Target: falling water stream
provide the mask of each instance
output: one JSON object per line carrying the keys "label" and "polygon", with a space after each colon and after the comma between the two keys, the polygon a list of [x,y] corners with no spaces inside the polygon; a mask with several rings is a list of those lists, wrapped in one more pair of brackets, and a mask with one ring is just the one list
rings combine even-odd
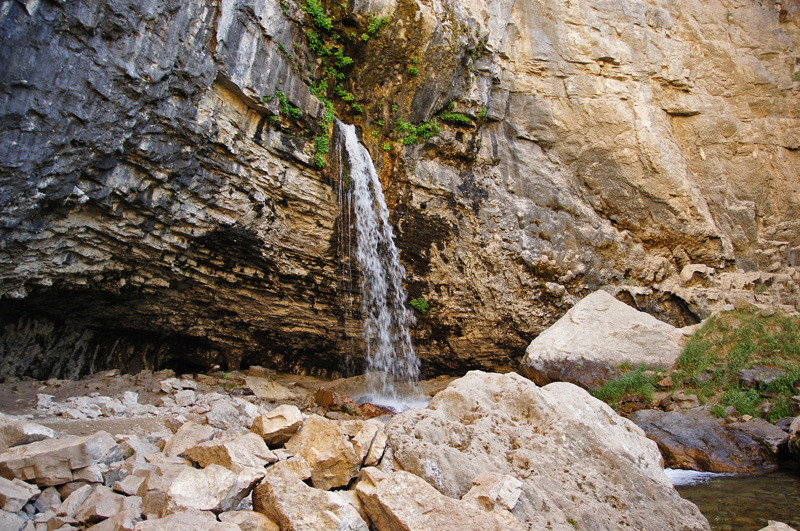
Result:
{"label": "falling water stream", "polygon": [[352,209],[352,221],[356,238],[355,257],[361,277],[361,311],[363,319],[363,333],[366,350],[366,392],[359,400],[387,406],[399,410],[418,404],[420,398],[416,386],[419,376],[419,361],[412,346],[409,330],[415,319],[407,307],[403,285],[405,271],[399,260],[382,187],[369,152],[359,141],[355,126],[336,121],[347,163],[340,164],[340,187],[342,191],[342,217],[349,216]]}

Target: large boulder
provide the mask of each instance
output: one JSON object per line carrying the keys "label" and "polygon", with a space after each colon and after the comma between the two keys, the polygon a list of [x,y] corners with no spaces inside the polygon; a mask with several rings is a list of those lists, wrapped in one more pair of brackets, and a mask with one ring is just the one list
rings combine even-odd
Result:
{"label": "large boulder", "polygon": [[574,525],[588,529],[618,529],[709,530],[709,525],[696,506],[680,497],[664,473],[658,448],[635,424],[619,416],[609,407],[578,387],[567,383],[555,383],[542,388],[516,374],[489,374],[473,370],[435,396],[426,410],[413,409],[394,417],[386,427],[388,442],[381,468],[387,472],[403,470],[419,476],[445,495],[459,499],[470,491],[476,478],[485,472],[510,476],[522,482],[520,496],[511,513],[528,528],[572,530]]}
{"label": "large boulder", "polygon": [[530,343],[520,366],[522,373],[540,385],[556,381],[568,381],[590,390],[600,387],[604,382],[619,376],[616,366],[627,362],[636,365],[644,363],[652,367],[669,368],[675,364],[681,351],[684,332],[645,313],[636,310],[604,291],[600,290],[587,296],[570,309],[564,316]]}
{"label": "large boulder", "polygon": [[442,494],[418,476],[402,471],[388,474],[373,468],[367,468],[362,471],[362,478],[356,486],[356,490],[370,518],[380,531],[459,531],[467,529],[479,529],[487,531],[525,531],[523,525],[506,510],[496,510],[486,511],[468,501],[456,500]]}
{"label": "large boulder", "polygon": [[728,423],[711,415],[706,408],[679,410],[668,412],[657,410],[640,410],[627,417],[644,430],[648,437],[657,442],[668,467],[726,473],[758,473],[772,471],[778,468],[778,455],[781,447],[786,444],[789,435],[781,429],[759,418],[741,422]]}

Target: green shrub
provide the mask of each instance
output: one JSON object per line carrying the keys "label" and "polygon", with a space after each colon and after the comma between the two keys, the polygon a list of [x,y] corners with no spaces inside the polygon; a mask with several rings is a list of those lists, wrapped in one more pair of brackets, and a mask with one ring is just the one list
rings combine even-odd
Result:
{"label": "green shrub", "polygon": [[325,14],[324,8],[319,0],[306,0],[305,4],[302,8],[312,19],[314,23],[318,28],[330,31],[332,28],[332,20],[328,17]]}
{"label": "green shrub", "polygon": [[460,113],[456,113],[444,112],[438,116],[443,120],[449,122],[462,124],[467,125],[472,125],[472,119],[465,115]]}
{"label": "green shrub", "polygon": [[389,142],[383,142],[381,146],[382,149],[387,152],[392,150],[392,144]]}
{"label": "green shrub", "polygon": [[298,119],[300,118],[302,114],[299,108],[298,108],[291,103],[282,91],[278,90],[275,94],[279,101],[280,105],[280,110],[281,114],[292,116],[293,118]]}
{"label": "green shrub", "polygon": [[418,311],[423,315],[427,313],[429,309],[429,303],[422,297],[410,300],[410,305]]}
{"label": "green shrub", "polygon": [[419,71],[417,67],[415,66],[409,66],[408,71],[408,73],[412,75],[416,75]]}
{"label": "green shrub", "polygon": [[388,24],[390,22],[388,18],[382,17],[378,18],[372,15],[370,17],[370,21],[367,28],[367,34],[373,35],[377,33],[384,24]]}
{"label": "green shrub", "polygon": [[409,122],[405,122],[401,120],[396,120],[396,131],[405,136],[400,141],[405,145],[411,145],[417,142],[421,139],[428,139],[440,132],[441,128],[439,124],[436,120],[431,120],[416,126]]}
{"label": "green shrub", "polygon": [[353,60],[351,57],[347,56],[339,49],[337,49],[334,54],[334,58],[336,66],[341,69],[352,64]]}

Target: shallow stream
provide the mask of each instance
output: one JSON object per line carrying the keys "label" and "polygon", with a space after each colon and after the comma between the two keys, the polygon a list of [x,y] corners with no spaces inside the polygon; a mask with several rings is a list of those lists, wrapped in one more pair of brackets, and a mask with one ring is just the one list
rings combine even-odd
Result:
{"label": "shallow stream", "polygon": [[[779,521],[800,530],[800,467],[792,466],[767,475],[757,476],[729,476],[714,474],[691,478],[677,479],[671,476],[680,494],[697,505],[710,522],[713,531],[757,531],[767,526],[769,520]],[[683,484],[693,480],[698,480],[693,484]]]}

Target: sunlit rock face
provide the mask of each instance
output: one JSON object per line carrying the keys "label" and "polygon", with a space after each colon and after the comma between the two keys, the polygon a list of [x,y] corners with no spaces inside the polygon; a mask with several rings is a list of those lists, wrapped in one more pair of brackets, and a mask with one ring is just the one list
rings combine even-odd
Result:
{"label": "sunlit rock face", "polygon": [[[800,133],[797,62],[800,10],[794,3],[711,1],[504,1],[383,1],[324,4],[353,62],[342,85],[366,111],[335,100],[338,116],[359,126],[383,180],[411,298],[424,297],[431,307],[413,330],[415,348],[429,373],[477,368],[514,368],[530,340],[589,292],[604,286],[628,303],[682,327],[737,299],[794,306],[798,302]],[[0,8],[0,181],[0,357],[3,374],[76,375],[111,366],[201,368],[256,363],[285,370],[332,372],[361,357],[357,282],[342,277],[344,256],[334,164],[321,171],[313,164],[313,137],[319,133],[324,106],[308,89],[324,67],[308,48],[305,30],[314,26],[300,4],[273,0],[194,2],[116,0],[102,3],[9,2]],[[466,123],[440,118],[441,132],[406,147],[393,129],[397,119],[419,124],[445,112],[464,114]],[[368,40],[358,37],[370,15],[392,19]],[[300,110],[296,119],[282,112],[277,91]]]}

